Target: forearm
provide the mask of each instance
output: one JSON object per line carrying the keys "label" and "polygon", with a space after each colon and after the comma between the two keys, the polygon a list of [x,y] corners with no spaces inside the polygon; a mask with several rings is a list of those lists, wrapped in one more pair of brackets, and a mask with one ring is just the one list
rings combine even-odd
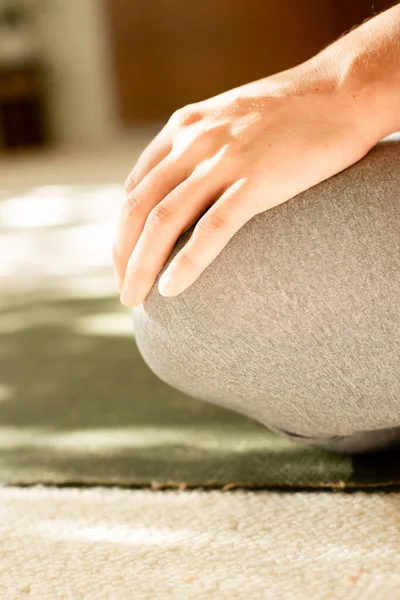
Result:
{"label": "forearm", "polygon": [[377,140],[395,131],[400,129],[400,4],[365,23],[338,40],[314,58],[318,64],[319,59],[327,64],[331,64],[337,78],[338,85],[348,93],[348,101],[358,103],[361,111],[365,114],[366,126]]}

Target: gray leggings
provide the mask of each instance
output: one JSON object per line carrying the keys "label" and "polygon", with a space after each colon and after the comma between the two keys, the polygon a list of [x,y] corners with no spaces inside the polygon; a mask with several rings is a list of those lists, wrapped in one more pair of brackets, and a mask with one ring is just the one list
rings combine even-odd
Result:
{"label": "gray leggings", "polygon": [[[192,287],[176,298],[162,298],[155,285],[144,304],[134,309],[134,327],[138,346],[145,360],[157,375],[172,386],[191,395],[238,411],[264,424],[270,429],[298,440],[334,450],[356,452],[383,448],[400,442],[400,136],[380,143],[359,163],[291,200],[254,218],[238,232],[220,255]],[[172,257],[188,238],[190,231],[180,237]]]}

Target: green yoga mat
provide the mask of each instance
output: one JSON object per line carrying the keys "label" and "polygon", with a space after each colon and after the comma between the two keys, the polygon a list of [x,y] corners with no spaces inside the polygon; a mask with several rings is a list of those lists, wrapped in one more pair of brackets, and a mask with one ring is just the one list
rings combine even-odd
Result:
{"label": "green yoga mat", "polygon": [[183,395],[161,382],[151,373],[140,356],[131,333],[130,315],[113,296],[67,294],[63,292],[9,294],[0,298],[0,484],[16,484],[93,485],[219,487],[347,488],[396,485],[400,483],[400,454],[395,452],[354,457],[335,454],[296,444],[239,415]]}

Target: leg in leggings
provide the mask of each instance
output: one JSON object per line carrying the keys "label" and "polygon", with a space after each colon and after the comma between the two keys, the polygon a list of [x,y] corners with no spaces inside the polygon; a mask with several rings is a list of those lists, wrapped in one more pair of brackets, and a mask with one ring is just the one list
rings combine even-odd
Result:
{"label": "leg in leggings", "polygon": [[[167,383],[191,395],[235,410],[254,418],[273,430],[328,449],[354,452],[379,449],[400,442],[400,138],[381,142],[359,163],[291,200],[254,218],[240,230],[220,255],[192,287],[178,297],[162,298],[154,287],[145,302],[134,310],[134,329],[139,349],[152,370]],[[188,238],[190,231],[180,238],[172,257]]]}

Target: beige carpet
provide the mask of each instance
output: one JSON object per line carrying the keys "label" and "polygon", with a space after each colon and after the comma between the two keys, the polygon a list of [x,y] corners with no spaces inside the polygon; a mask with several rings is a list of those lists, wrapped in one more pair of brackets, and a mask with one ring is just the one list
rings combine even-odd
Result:
{"label": "beige carpet", "polygon": [[0,492],[0,596],[2,600],[176,600],[344,600],[396,600],[400,598],[400,494],[331,493],[215,492],[160,492],[107,489],[24,489],[2,488]]}

